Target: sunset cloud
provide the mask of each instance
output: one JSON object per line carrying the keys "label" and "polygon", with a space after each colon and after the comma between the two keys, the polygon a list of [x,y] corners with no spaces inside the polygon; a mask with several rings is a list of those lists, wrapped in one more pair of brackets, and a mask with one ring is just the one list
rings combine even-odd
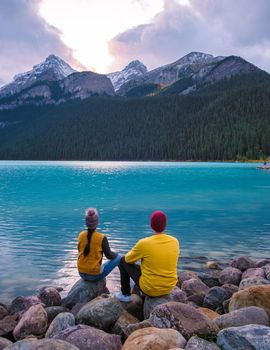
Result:
{"label": "sunset cloud", "polygon": [[1,49],[0,62],[0,81],[6,82],[10,81],[14,74],[31,69],[33,65],[38,63],[46,58],[49,54],[53,53],[60,56],[75,67],[80,65],[73,57],[72,50],[62,43],[60,36],[60,31],[54,27],[48,25],[44,19],[39,14],[39,7],[42,0],[0,0],[0,45]]}
{"label": "sunset cloud", "polygon": [[42,61],[50,54],[57,54],[76,69],[87,69],[103,73],[121,69],[132,60],[139,59],[150,69],[172,62],[192,51],[200,51],[217,55],[239,55],[263,69],[270,71],[270,37],[269,22],[270,4],[269,0],[181,0],[18,0],[0,0],[0,84],[10,81],[15,74],[31,69],[33,65]]}
{"label": "sunset cloud", "polygon": [[114,59],[111,70],[119,69],[135,58],[143,61],[150,69],[173,61],[192,51],[201,51],[217,55],[240,55],[264,69],[270,71],[270,35],[269,24],[270,2],[266,0],[259,0],[255,2],[251,0],[189,0],[189,6],[183,6],[179,0],[164,0],[164,10],[155,16],[150,24],[137,26],[115,36],[109,43],[110,52]]}

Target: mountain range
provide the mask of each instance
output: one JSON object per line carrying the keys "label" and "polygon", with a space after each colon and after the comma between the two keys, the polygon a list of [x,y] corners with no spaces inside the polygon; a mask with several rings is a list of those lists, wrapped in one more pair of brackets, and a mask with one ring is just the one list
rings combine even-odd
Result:
{"label": "mountain range", "polygon": [[176,61],[149,71],[143,63],[137,60],[131,62],[121,71],[104,75],[91,72],[77,72],[59,57],[51,55],[27,72],[15,76],[12,82],[0,87],[0,159],[45,160],[225,160],[264,159],[270,155],[270,75],[238,56],[218,57],[203,53],[192,52]]}
{"label": "mountain range", "polygon": [[240,57],[232,56],[225,57],[221,56],[215,57],[209,54],[197,52],[192,52],[176,61],[149,71],[143,63],[137,60],[130,62],[123,70],[104,75],[88,71],[82,72],[76,71],[60,58],[54,55],[48,56],[45,61],[34,66],[32,70],[16,75],[11,83],[5,85],[0,88],[0,109],[7,109],[29,104],[41,105],[46,104],[59,104],[74,99],[83,99],[93,96],[111,96],[115,95],[128,96],[150,96],[164,94],[172,94],[185,95],[193,92],[206,85],[210,85],[221,80],[230,78],[235,75],[246,74],[260,69]]}

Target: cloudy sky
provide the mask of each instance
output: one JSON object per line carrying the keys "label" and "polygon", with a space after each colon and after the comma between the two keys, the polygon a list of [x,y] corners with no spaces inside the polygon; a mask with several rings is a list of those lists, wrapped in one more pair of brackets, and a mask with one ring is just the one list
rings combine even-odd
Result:
{"label": "cloudy sky", "polygon": [[149,69],[174,61],[192,51],[200,51],[217,55],[239,55],[262,68],[270,72],[270,0],[106,0],[0,0],[0,83],[7,82],[17,73],[31,69],[33,65],[40,62],[52,53],[60,56],[78,70],[87,69],[103,73],[121,69],[133,59],[139,59],[146,64]]}

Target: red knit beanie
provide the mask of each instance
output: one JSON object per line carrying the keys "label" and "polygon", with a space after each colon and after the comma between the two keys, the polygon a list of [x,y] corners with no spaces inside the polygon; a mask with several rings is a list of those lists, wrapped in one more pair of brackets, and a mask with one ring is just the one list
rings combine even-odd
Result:
{"label": "red knit beanie", "polygon": [[166,214],[161,211],[156,211],[151,214],[150,222],[151,226],[154,231],[160,233],[164,231],[166,227],[167,219]]}

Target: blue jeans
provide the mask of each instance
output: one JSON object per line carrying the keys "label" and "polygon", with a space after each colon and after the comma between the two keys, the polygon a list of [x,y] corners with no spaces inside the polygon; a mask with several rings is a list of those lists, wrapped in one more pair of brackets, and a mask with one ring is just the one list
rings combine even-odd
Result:
{"label": "blue jeans", "polygon": [[121,257],[122,256],[118,255],[112,260],[110,260],[105,263],[101,266],[101,273],[98,275],[93,275],[79,272],[80,277],[85,280],[88,281],[98,281],[104,278],[109,275],[109,274],[113,269],[119,265],[121,258]]}

